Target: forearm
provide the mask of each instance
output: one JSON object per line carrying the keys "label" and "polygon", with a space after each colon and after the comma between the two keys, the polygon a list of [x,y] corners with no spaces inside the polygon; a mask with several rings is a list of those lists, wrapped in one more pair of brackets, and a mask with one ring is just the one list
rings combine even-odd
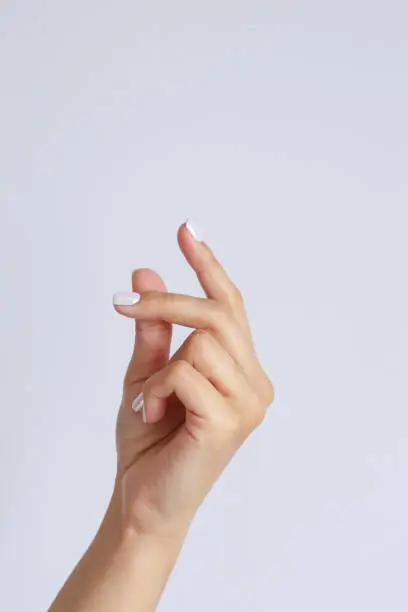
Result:
{"label": "forearm", "polygon": [[150,535],[139,534],[133,529],[126,528],[122,525],[119,495],[116,488],[104,519],[94,540],[68,579],[48,612],[150,612],[155,610],[163,590],[181,549],[187,529],[176,537],[168,538]]}

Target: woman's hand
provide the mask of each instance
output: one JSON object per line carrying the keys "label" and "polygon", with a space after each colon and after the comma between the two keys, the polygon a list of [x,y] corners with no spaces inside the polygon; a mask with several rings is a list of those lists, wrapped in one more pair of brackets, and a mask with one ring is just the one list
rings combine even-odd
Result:
{"label": "woman's hand", "polygon": [[[125,527],[134,528],[138,533],[171,536],[185,531],[198,508],[213,484],[241,444],[262,420],[266,409],[273,400],[273,385],[259,363],[254,348],[241,294],[206,244],[197,240],[187,223],[179,228],[178,241],[185,258],[196,273],[207,298],[199,298],[169,293],[160,277],[152,270],[140,269],[133,272],[132,283],[133,293],[114,295],[115,308],[120,314],[136,319],[136,336],[134,352],[125,377],[123,398],[118,417],[117,428],[118,469],[117,484],[121,493],[122,512]],[[185,326],[194,330],[173,356],[169,356],[173,324]]]}
{"label": "woman's hand", "polygon": [[[163,281],[153,270],[140,269],[135,271],[132,278],[133,294],[115,294],[114,302],[117,311],[136,320],[136,338],[134,351],[125,376],[122,401],[117,422],[118,470],[114,489],[107,511],[95,537],[50,607],[50,612],[153,612],[176,561],[192,518],[211,487],[238,448],[250,433],[262,420],[266,409],[273,399],[273,386],[258,361],[253,345],[242,297],[206,244],[196,240],[186,224],[179,228],[178,238],[181,249],[196,274],[207,297],[199,298],[168,293]],[[173,356],[169,355],[173,323],[186,326],[194,330]]]}

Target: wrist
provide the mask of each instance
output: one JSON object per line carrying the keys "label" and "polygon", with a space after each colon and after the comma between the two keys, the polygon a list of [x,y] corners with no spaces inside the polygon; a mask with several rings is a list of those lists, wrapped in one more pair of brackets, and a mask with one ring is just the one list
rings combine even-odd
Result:
{"label": "wrist", "polygon": [[135,528],[134,523],[125,521],[120,487],[116,483],[104,517],[96,535],[87,551],[66,582],[50,609],[54,612],[110,612],[131,609],[146,612],[155,610],[167,580],[174,566],[188,530],[188,525],[181,521],[175,529],[149,532]]}
{"label": "wrist", "polygon": [[121,485],[120,481],[116,481],[107,510],[97,534],[96,539],[109,543],[112,553],[123,551],[127,554],[131,554],[132,550],[144,546],[169,556],[173,553],[177,555],[187,535],[191,522],[187,517],[180,517],[176,520],[157,518],[149,523],[135,519],[135,515],[140,514],[137,510],[129,515],[124,509]]}
{"label": "wrist", "polygon": [[154,530],[150,532],[137,528],[132,522],[125,519],[123,509],[120,487],[115,487],[104,521],[107,528],[100,533],[101,537],[113,537],[113,545],[110,550],[109,568],[105,575],[110,576],[114,583],[114,603],[113,610],[126,610],[131,609],[150,612],[156,609],[163,590],[176,562],[188,531],[188,525],[184,523],[173,529]]}

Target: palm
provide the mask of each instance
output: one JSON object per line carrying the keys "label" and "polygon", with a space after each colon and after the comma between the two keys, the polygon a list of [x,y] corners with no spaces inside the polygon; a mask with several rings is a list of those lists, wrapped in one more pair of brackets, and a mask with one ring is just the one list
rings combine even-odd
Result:
{"label": "palm", "polygon": [[118,415],[116,433],[119,473],[123,475],[132,465],[144,455],[155,453],[169,442],[183,426],[186,410],[175,395],[168,399],[168,408],[165,418],[155,425],[147,426],[142,422],[141,414],[135,414],[131,409],[131,403],[134,397],[138,394],[140,385],[124,386],[123,398]]}
{"label": "palm", "polygon": [[[119,473],[122,479],[124,496],[124,510],[127,515],[134,515],[132,519],[143,523],[144,528],[158,516],[163,517],[179,516],[183,513],[188,514],[190,510],[183,504],[187,496],[191,499],[196,475],[193,471],[191,463],[184,460],[185,456],[191,449],[192,440],[185,432],[185,409],[176,396],[172,395],[169,399],[165,418],[155,425],[144,425],[140,414],[134,414],[127,404],[137,391],[125,388],[123,401],[119,412],[117,426],[117,440],[119,467]],[[135,499],[138,505],[135,510]]]}

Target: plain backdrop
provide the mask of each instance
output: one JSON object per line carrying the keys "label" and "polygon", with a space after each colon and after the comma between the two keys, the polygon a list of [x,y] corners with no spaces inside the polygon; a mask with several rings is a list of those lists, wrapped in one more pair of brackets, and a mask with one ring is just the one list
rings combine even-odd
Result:
{"label": "plain backdrop", "polygon": [[[408,4],[402,0],[273,1],[211,0],[202,1],[0,0],[0,276],[1,280],[0,571],[0,608],[9,612],[44,612],[95,533],[109,498],[115,469],[114,426],[123,376],[132,346],[133,322],[116,315],[111,303],[113,292],[128,289],[132,268],[154,267],[173,291],[202,295],[196,279],[177,247],[176,230],[189,216],[244,294],[259,357],[276,386],[276,398],[263,425],[242,448],[201,508],[161,603],[159,611],[400,612],[408,610],[408,389],[407,259],[408,197]],[[176,329],[174,348],[186,337],[187,330]]]}

